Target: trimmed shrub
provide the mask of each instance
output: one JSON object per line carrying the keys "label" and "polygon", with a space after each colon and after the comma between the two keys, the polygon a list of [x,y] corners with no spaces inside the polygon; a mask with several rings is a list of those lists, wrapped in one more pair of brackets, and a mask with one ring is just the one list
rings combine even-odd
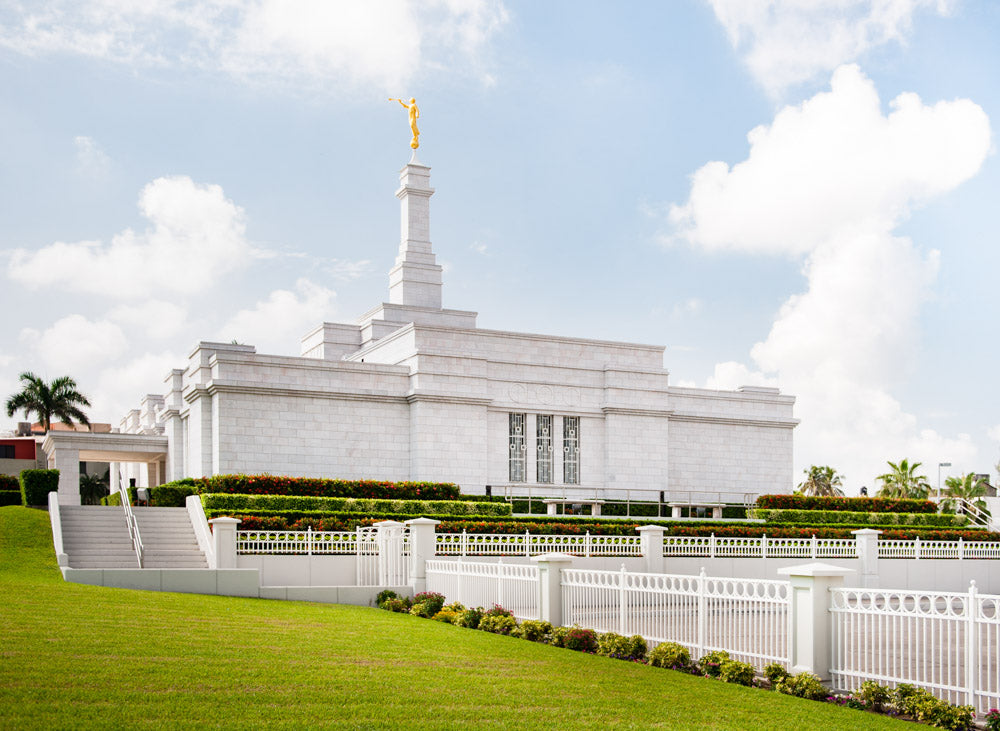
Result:
{"label": "trimmed shrub", "polygon": [[875,681],[869,680],[862,683],[860,687],[853,695],[863,702],[865,706],[877,712],[881,712],[886,704],[890,701],[891,695],[891,691],[885,686],[881,685]]}
{"label": "trimmed shrub", "polygon": [[220,493],[203,493],[201,497],[205,510],[247,511],[259,514],[263,511],[304,511],[330,513],[400,514],[417,516],[427,514],[457,516],[503,517],[511,515],[511,506],[506,503],[467,502],[450,500],[394,500],[280,495],[243,495]]}
{"label": "trimmed shrub", "polygon": [[546,642],[550,637],[553,631],[553,627],[549,622],[540,620],[526,620],[519,625],[513,633],[513,636],[533,642]]}
{"label": "trimmed shrub", "polygon": [[385,600],[380,606],[380,608],[388,611],[400,613],[410,613],[411,605],[409,598],[403,598],[393,598]]}
{"label": "trimmed shrub", "polygon": [[647,644],[644,638],[638,635],[628,637],[612,632],[600,634],[597,639],[597,654],[612,658],[636,661],[641,661],[645,658],[647,651]]}
{"label": "trimmed shrub", "polygon": [[778,683],[783,681],[790,677],[790,675],[783,665],[774,661],[765,666],[762,673],[766,677],[772,688],[776,688]]}
{"label": "trimmed shrub", "polygon": [[718,677],[724,682],[746,686],[752,686],[755,676],[755,671],[754,666],[748,663],[731,659],[721,664]]}
{"label": "trimmed shrub", "polygon": [[517,626],[517,622],[512,616],[497,614],[492,614],[486,613],[479,622],[478,629],[487,632],[504,635],[511,635]]}
{"label": "trimmed shrub", "polygon": [[16,491],[20,493],[20,483],[17,475],[0,474],[0,492]]}
{"label": "trimmed shrub", "polygon": [[439,500],[455,500],[460,496],[459,487],[452,483],[374,481],[370,480],[344,480],[282,476],[262,474],[255,475],[229,474],[195,479],[199,493],[225,493],[245,495],[282,495],[328,497],[343,497],[377,499]]}
{"label": "trimmed shrub", "polygon": [[20,490],[0,490],[0,506],[13,505],[23,505],[22,496]]}
{"label": "trimmed shrub", "polygon": [[505,608],[498,604],[494,604],[492,608],[484,612],[484,616],[505,616],[512,617],[514,616],[512,611]]}
{"label": "trimmed shrub", "polygon": [[48,470],[30,469],[21,471],[19,480],[22,504],[26,506],[44,506],[48,504],[48,493],[58,490],[59,470]]}
{"label": "trimmed shrub", "polygon": [[683,670],[689,670],[691,663],[690,654],[685,646],[673,642],[662,642],[647,653],[647,660],[649,664],[655,667]]}
{"label": "trimmed shrub", "polygon": [[764,509],[758,508],[751,511],[752,517],[764,520],[769,523],[777,523],[846,524],[872,526],[895,526],[902,525],[948,527],[960,527],[969,523],[966,515],[886,512],[855,512],[840,510],[825,511],[821,510]]}
{"label": "trimmed shrub", "polygon": [[376,606],[380,607],[386,600],[391,599],[398,598],[399,596],[396,592],[390,589],[385,589],[377,594],[375,600]]}
{"label": "trimmed shrub", "polygon": [[466,611],[466,607],[459,602],[455,601],[442,607],[442,611],[454,612],[455,613],[460,614]]}
{"label": "trimmed shrub", "polygon": [[433,620],[451,624],[455,624],[456,620],[460,615],[460,612],[450,611],[443,609],[431,617]]}
{"label": "trimmed shrub", "polygon": [[484,615],[483,607],[476,607],[474,608],[469,608],[460,614],[455,623],[458,626],[473,629],[478,629],[480,623]]}
{"label": "trimmed shrub", "polygon": [[569,628],[562,640],[562,647],[572,650],[590,653],[596,653],[598,648],[597,634],[594,630],[574,626]]}
{"label": "trimmed shrub", "polygon": [[719,677],[722,665],[731,660],[728,652],[721,650],[710,652],[703,656],[697,661],[696,666],[699,672],[703,675],[711,677]]}
{"label": "trimmed shrub", "polygon": [[812,700],[824,700],[829,696],[829,692],[822,684],[817,676],[808,672],[803,672],[796,675],[787,677],[776,684],[775,689],[782,693]]}
{"label": "trimmed shrub", "polygon": [[848,498],[844,497],[825,497],[794,495],[762,495],[757,498],[756,507],[764,509],[786,509],[793,510],[826,511],[913,513],[933,514],[939,510],[935,502],[927,500],[875,498],[871,497]]}
{"label": "trimmed shrub", "polygon": [[157,507],[185,507],[187,496],[198,494],[197,488],[194,484],[194,479],[190,478],[181,479],[150,488],[150,506]]}
{"label": "trimmed shrub", "polygon": [[[424,605],[427,609],[427,615],[422,614],[419,616],[425,616],[430,617],[442,610],[445,599],[444,595],[436,592],[420,592],[415,595],[413,599],[414,609],[418,605]],[[417,612],[412,613],[417,614]]]}

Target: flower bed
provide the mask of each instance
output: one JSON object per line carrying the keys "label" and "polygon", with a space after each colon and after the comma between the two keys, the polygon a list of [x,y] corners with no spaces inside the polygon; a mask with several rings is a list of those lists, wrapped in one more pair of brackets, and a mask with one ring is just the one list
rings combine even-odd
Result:
{"label": "flower bed", "polygon": [[378,499],[417,500],[454,500],[459,498],[460,493],[458,485],[451,483],[417,482],[399,482],[364,480],[344,480],[281,476],[265,474],[254,475],[230,474],[194,479],[199,493],[223,493],[247,495],[281,495]]}
{"label": "flower bed", "polygon": [[781,495],[762,495],[758,497],[755,507],[765,509],[824,511],[842,511],[872,513],[919,513],[928,514],[937,512],[938,507],[934,502],[926,500],[873,498],[869,497],[848,498],[844,497],[821,497],[783,494]]}
{"label": "flower bed", "polygon": [[751,517],[762,519],[768,523],[795,524],[848,524],[868,527],[879,526],[907,526],[962,527],[968,523],[967,515],[890,512],[858,512],[842,510],[769,509],[756,508],[751,511]]}
{"label": "flower bed", "polygon": [[205,510],[238,510],[244,512],[271,511],[299,511],[372,514],[393,514],[414,516],[425,515],[508,516],[512,513],[509,503],[432,500],[399,500],[270,495],[202,494],[201,499]]}

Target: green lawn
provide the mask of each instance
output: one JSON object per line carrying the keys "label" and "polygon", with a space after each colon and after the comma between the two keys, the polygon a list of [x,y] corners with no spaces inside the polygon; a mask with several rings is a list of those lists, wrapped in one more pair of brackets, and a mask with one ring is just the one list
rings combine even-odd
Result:
{"label": "green lawn", "polygon": [[383,611],[343,606],[119,590],[64,583],[56,566],[46,512],[4,506],[0,510],[0,627],[0,728],[132,727],[208,727],[461,728],[589,728],[628,727],[744,729],[898,729],[901,721],[649,667],[582,654]]}

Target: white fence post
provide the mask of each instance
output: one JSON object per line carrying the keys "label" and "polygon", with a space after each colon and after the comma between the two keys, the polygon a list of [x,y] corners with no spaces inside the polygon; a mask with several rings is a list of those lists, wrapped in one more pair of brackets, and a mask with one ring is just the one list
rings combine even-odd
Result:
{"label": "white fence post", "polygon": [[312,542],[313,544],[312,537],[313,539],[311,525],[308,525],[306,533],[306,539],[307,555],[312,557]]}
{"label": "white fence post", "polygon": [[525,551],[525,556],[530,558],[530,531],[526,530],[525,533],[524,545]]}
{"label": "white fence post", "polygon": [[863,588],[879,588],[880,584],[879,573],[879,553],[878,544],[881,531],[872,529],[860,529],[851,532],[855,536],[856,546],[856,553],[859,563],[859,586]]}
{"label": "white fence post", "polygon": [[767,538],[766,534],[762,534],[761,547],[761,558],[767,558]]}
{"label": "white fence post", "polygon": [[463,557],[467,556],[467,534],[464,528],[461,535],[461,551],[460,555]]}
{"label": "white fence post", "polygon": [[973,579],[970,583],[966,610],[967,622],[965,635],[966,643],[966,659],[965,663],[966,677],[966,690],[967,694],[966,703],[975,707],[977,691],[977,672],[980,668],[980,663],[979,612],[980,606],[976,584]]}
{"label": "white fence post", "polygon": [[627,605],[626,586],[626,568],[623,562],[619,574],[619,611],[618,634],[625,635],[625,630]]}
{"label": "white fence post", "polygon": [[958,540],[958,559],[963,561],[964,557],[964,542],[962,537],[960,536]]}
{"label": "white fence post", "polygon": [[854,571],[824,563],[815,562],[798,566],[782,568],[776,573],[789,577],[791,584],[789,599],[789,623],[788,638],[789,670],[794,674],[807,671],[817,675],[821,681],[829,680],[832,661],[832,626],[830,589],[842,586],[845,576]]}
{"label": "white fence post", "polygon": [[914,559],[919,561],[920,557],[920,545],[921,543],[919,535],[916,535],[914,542]]}
{"label": "white fence post", "polygon": [[229,517],[219,517],[209,521],[212,527],[214,550],[216,558],[216,566],[221,569],[228,568],[237,568],[237,526],[243,521]]}
{"label": "white fence post", "polygon": [[710,535],[709,540],[710,554],[710,558],[716,558],[716,537],[713,531]]}
{"label": "white fence post", "polygon": [[656,573],[660,574],[665,572],[664,546],[664,539],[665,527],[655,525],[649,525],[635,528],[640,535],[640,546],[646,573]]}
{"label": "white fence post", "polygon": [[588,559],[591,555],[591,535],[588,529],[585,538],[585,555]]}
{"label": "white fence post", "polygon": [[501,557],[498,562],[497,579],[497,604],[503,607],[505,604],[505,599],[503,590],[504,584],[503,577],[504,579],[504,565],[503,560]]}
{"label": "white fence post", "polygon": [[425,518],[418,518],[404,522],[410,531],[410,582],[415,594],[426,591],[426,561],[434,559],[436,551],[436,527],[441,521]]}
{"label": "white fence post", "polygon": [[572,555],[561,553],[546,553],[531,558],[538,566],[538,587],[539,595],[538,608],[540,620],[549,622],[554,626],[562,626],[564,622],[564,615],[562,598],[561,575],[561,570],[571,568],[573,560]]}
{"label": "white fence post", "polygon": [[813,533],[811,540],[811,557],[813,560],[817,560],[818,546],[818,541],[817,536]]}
{"label": "white fence post", "polygon": [[705,568],[702,567],[699,574],[697,583],[698,589],[697,632],[697,647],[699,656],[706,654],[707,628],[707,606],[706,575]]}

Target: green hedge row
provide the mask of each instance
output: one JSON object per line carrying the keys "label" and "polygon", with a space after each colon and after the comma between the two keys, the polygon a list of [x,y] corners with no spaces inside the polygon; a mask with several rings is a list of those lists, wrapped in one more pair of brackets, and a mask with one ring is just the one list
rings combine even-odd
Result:
{"label": "green hedge row", "polygon": [[[150,488],[150,507],[186,507],[186,496],[198,494],[192,478],[184,479]],[[101,505],[121,506],[121,493],[114,493],[101,499]],[[138,502],[137,492],[138,488],[129,486],[128,491],[133,505]]]}
{"label": "green hedge row", "polygon": [[22,505],[22,496],[20,490],[8,490],[0,490],[0,506],[13,505]]}
{"label": "green hedge row", "polygon": [[48,493],[58,491],[59,471],[54,469],[48,470],[31,469],[22,471],[19,479],[22,504],[26,506],[48,506]]}
{"label": "green hedge row", "polygon": [[850,524],[868,527],[875,526],[912,526],[963,527],[969,522],[965,515],[945,514],[875,512],[857,512],[833,510],[829,511],[815,510],[792,510],[778,509],[772,510],[756,508],[751,511],[752,517],[765,520],[769,524],[777,523],[784,524]]}
{"label": "green hedge row", "polygon": [[377,514],[398,514],[412,516],[428,515],[475,516],[505,517],[511,515],[511,507],[507,503],[430,500],[389,500],[268,495],[202,494],[201,499],[205,509],[250,511],[271,510],[287,510]]}
{"label": "green hedge row", "polygon": [[931,500],[895,499],[864,497],[823,497],[781,494],[783,495],[760,495],[756,503],[757,508],[818,511],[841,511],[870,513],[874,512],[931,514],[938,512],[938,506]]}
{"label": "green hedge row", "polygon": [[15,475],[0,474],[0,492],[13,491],[20,491],[20,483],[18,477]]}
{"label": "green hedge row", "polygon": [[426,513],[417,515],[406,513],[384,513],[373,515],[369,513],[328,511],[284,510],[255,510],[249,513],[237,510],[211,509],[205,508],[205,514],[208,519],[225,516],[241,519],[240,530],[304,530],[308,528],[325,531],[350,531],[358,527],[365,527],[381,521],[390,520],[402,522],[419,517],[431,518],[443,522],[454,519],[455,515],[447,515]]}
{"label": "green hedge row", "polygon": [[378,499],[431,500],[459,500],[459,487],[452,483],[375,481],[371,480],[340,480],[321,478],[305,478],[262,474],[258,475],[232,474],[193,479],[199,493],[221,493],[251,495],[281,495]]}

